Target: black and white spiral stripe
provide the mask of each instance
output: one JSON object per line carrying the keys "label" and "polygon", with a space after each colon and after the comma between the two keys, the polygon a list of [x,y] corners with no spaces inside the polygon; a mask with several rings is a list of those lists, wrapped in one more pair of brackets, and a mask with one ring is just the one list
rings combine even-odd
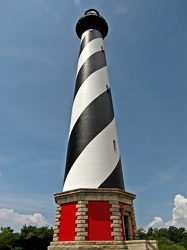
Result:
{"label": "black and white spiral stripe", "polygon": [[83,33],[81,40],[81,44],[77,72],[75,91],[70,128],[67,157],[63,191],[79,188],[117,188],[124,189],[124,185],[121,165],[119,148],[114,115],[111,96],[106,62],[102,35],[97,29],[90,29]]}

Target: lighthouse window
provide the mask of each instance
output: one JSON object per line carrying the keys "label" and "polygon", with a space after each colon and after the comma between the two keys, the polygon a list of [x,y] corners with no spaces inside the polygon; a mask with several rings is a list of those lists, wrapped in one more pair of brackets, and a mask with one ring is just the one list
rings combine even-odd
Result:
{"label": "lighthouse window", "polygon": [[110,91],[109,86],[107,84],[106,86],[107,92],[109,95]]}
{"label": "lighthouse window", "polygon": [[114,139],[113,142],[114,151],[117,152],[117,150],[116,141]]}

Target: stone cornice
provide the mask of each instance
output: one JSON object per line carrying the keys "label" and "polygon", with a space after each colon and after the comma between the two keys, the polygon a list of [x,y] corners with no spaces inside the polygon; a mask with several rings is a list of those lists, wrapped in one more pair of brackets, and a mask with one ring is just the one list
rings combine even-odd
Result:
{"label": "stone cornice", "polygon": [[95,200],[106,200],[115,201],[115,200],[129,204],[132,204],[132,202],[136,197],[136,195],[122,190],[117,188],[105,188],[91,189],[79,188],[81,189],[77,189],[63,192],[57,193],[54,195],[56,203],[59,204],[74,202],[82,200],[88,201]]}

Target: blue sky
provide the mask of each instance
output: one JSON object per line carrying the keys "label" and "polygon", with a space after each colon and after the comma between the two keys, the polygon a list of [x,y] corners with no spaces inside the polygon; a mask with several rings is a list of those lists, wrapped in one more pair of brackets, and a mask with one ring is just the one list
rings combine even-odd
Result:
{"label": "blue sky", "polygon": [[0,7],[0,157],[0,226],[9,225],[17,229],[26,222],[32,224],[41,225],[54,223],[55,211],[55,204],[53,194],[62,190],[63,177],[65,164],[70,119],[80,41],[75,33],[75,24],[88,8],[96,8],[106,20],[109,26],[109,32],[105,40],[105,47],[121,153],[126,190],[137,195],[135,202],[136,221],[138,227],[155,226],[167,226],[172,224],[176,226],[187,226],[187,202],[187,97],[187,17],[186,12],[187,4],[186,0],[93,0],[0,0]]}

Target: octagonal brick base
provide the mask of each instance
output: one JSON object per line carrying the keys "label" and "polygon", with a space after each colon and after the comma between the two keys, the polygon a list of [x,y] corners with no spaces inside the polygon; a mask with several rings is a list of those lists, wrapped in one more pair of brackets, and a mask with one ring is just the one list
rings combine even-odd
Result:
{"label": "octagonal brick base", "polygon": [[[47,250],[68,249],[101,249],[105,250],[110,249],[128,249],[125,243],[125,240],[134,240],[136,237],[136,225],[133,204],[133,200],[135,199],[135,195],[116,188],[102,188],[98,189],[78,189],[55,194],[55,199],[57,206],[53,240]],[[124,224],[127,223],[128,227]]]}

